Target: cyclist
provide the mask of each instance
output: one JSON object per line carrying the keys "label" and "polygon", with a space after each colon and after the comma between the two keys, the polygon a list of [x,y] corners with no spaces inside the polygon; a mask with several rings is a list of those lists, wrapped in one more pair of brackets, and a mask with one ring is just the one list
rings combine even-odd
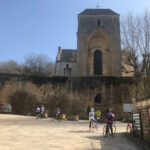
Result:
{"label": "cyclist", "polygon": [[113,117],[114,117],[112,113],[110,112],[112,111],[109,111],[106,116],[107,127],[106,128],[106,136],[109,132],[109,127],[111,131],[111,135],[113,136],[113,131],[112,127],[113,121]]}
{"label": "cyclist", "polygon": [[114,116],[114,112],[115,111],[111,110],[111,113],[113,117],[113,121],[117,120],[116,119],[115,114]]}
{"label": "cyclist", "polygon": [[40,117],[40,108],[39,105],[36,109],[36,119]]}
{"label": "cyclist", "polygon": [[95,116],[94,108],[91,108],[89,114],[89,127],[91,130],[92,121],[96,120],[95,119],[94,115]]}
{"label": "cyclist", "polygon": [[44,105],[42,105],[40,111],[41,109],[41,118],[44,118],[45,109]]}
{"label": "cyclist", "polygon": [[60,117],[61,109],[59,108],[57,108],[56,117],[58,120]]}
{"label": "cyclist", "polygon": [[96,114],[96,119],[97,123],[100,123],[101,111],[99,110],[97,110],[95,114]]}

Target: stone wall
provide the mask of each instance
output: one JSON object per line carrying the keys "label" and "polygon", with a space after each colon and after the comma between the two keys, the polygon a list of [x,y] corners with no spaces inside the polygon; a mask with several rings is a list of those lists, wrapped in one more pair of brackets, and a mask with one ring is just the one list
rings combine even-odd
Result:
{"label": "stone wall", "polygon": [[[129,114],[123,112],[123,103],[131,103],[133,96],[131,93],[135,86],[135,82],[133,78],[128,78],[106,77],[51,77],[51,78],[31,76],[11,75],[0,75],[0,101],[11,101],[10,97],[17,91],[24,91],[30,95],[34,96],[36,100],[33,107],[28,111],[32,113],[37,105],[38,104],[45,104],[50,114],[55,113],[57,106],[61,107],[63,113],[72,114],[78,114],[82,118],[88,118],[88,111],[89,107],[93,107],[96,109],[102,110],[104,117],[107,109],[113,109],[116,115],[117,119],[120,119],[127,116]],[[24,100],[25,104],[23,105],[27,105],[29,104],[27,100]],[[100,97],[97,102],[96,97]],[[19,101],[22,101],[22,98],[20,97]],[[28,112],[24,112],[25,115]]]}
{"label": "stone wall", "polygon": [[148,142],[150,142],[150,117],[149,113],[150,105],[150,99],[146,99],[148,100],[145,100],[134,103],[134,108],[133,112],[136,113],[141,113],[142,127],[142,135],[144,140]]}

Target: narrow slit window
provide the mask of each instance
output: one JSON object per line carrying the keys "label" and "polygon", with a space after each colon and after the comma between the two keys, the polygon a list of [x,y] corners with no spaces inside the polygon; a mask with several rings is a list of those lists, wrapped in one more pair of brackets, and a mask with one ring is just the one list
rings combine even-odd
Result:
{"label": "narrow slit window", "polygon": [[67,63],[66,68],[68,71],[69,66]]}
{"label": "narrow slit window", "polygon": [[66,69],[64,67],[64,76],[67,74],[65,73],[66,71],[65,72]]}

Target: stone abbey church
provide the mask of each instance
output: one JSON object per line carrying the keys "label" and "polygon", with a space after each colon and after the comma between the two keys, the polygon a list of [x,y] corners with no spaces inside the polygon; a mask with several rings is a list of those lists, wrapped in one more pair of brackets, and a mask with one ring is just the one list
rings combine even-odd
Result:
{"label": "stone abbey church", "polygon": [[120,15],[113,11],[109,9],[85,9],[84,11],[79,14],[78,15],[78,20],[77,43],[77,50],[71,49],[63,49],[60,47],[58,48],[58,52],[56,60],[55,72],[56,76],[92,76],[96,75],[111,76],[122,76],[121,67],[122,67],[121,63],[122,56],[120,38],[120,22],[119,17]]}
{"label": "stone abbey church", "polygon": [[[108,109],[114,110],[116,116],[119,120],[129,115],[128,107],[132,104],[132,99],[138,96],[143,98],[146,90],[144,89],[145,85],[140,88],[141,83],[133,77],[123,77],[122,69],[124,56],[126,56],[121,49],[120,34],[120,25],[119,14],[116,13],[109,9],[86,9],[78,15],[77,47],[77,50],[69,49],[63,49],[59,47],[56,61],[55,72],[56,76],[50,77],[15,75],[8,75],[0,74],[0,99],[9,101],[10,96],[15,96],[19,100],[19,105],[22,98],[15,95],[20,89],[26,93],[35,96],[36,103],[42,102],[47,108],[50,114],[51,115],[55,114],[57,107],[61,107],[62,113],[69,115],[79,115],[80,118],[87,118],[89,108],[100,109],[104,117]],[[33,105],[29,103],[20,107],[25,109],[21,110],[23,114],[28,113],[32,110],[31,106],[34,106],[35,101]],[[18,110],[16,106],[17,103],[14,103],[14,112],[19,114]],[[22,102],[29,102],[25,100]]]}

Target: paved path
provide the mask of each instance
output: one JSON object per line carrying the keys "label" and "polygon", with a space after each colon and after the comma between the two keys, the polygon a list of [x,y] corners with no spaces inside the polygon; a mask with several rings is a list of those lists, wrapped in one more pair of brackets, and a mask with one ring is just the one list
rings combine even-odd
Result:
{"label": "paved path", "polygon": [[131,142],[122,134],[125,130],[126,124],[118,123],[116,124],[117,128],[117,133],[114,137],[110,137],[104,138],[102,135],[102,130],[104,125],[100,125],[100,131],[96,133],[88,133],[88,121],[81,121],[77,122],[71,121],[59,121],[48,119],[35,119],[34,117],[30,117],[13,115],[0,114],[0,150],[141,150],[137,145]]}

